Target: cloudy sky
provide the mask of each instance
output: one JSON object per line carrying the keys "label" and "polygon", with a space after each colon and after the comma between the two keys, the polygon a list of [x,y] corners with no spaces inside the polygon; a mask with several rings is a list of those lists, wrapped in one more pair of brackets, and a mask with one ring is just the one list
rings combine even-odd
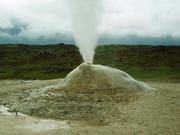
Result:
{"label": "cloudy sky", "polygon": [[[176,45],[180,45],[180,0],[102,0],[102,9],[99,8],[100,16],[98,27],[99,39],[99,43],[104,44],[154,44],[152,45],[161,44]],[[51,44],[63,42],[66,43],[73,43],[72,27],[71,18],[69,7],[71,0],[0,0],[0,43],[20,43],[43,44]]]}

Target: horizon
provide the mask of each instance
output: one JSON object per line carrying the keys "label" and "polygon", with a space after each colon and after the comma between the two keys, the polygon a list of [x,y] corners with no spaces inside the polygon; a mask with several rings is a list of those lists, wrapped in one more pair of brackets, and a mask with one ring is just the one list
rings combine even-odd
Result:
{"label": "horizon", "polygon": [[[97,45],[142,45],[159,46],[180,46],[180,39],[178,39],[176,38],[175,40],[172,38],[171,37],[166,39],[162,38],[143,38],[134,38],[130,37],[128,38],[120,39],[108,40],[108,38],[105,40],[98,41]],[[12,44],[19,45],[56,45],[60,44],[69,45],[76,45],[75,41],[73,40],[66,41],[58,39],[54,39],[50,40],[49,39],[39,40],[28,40],[24,39],[23,41],[22,38],[19,42],[19,40],[12,41],[8,40],[6,41],[2,41],[2,39],[0,39],[0,45],[5,45],[9,44],[14,45]]]}
{"label": "horizon", "polygon": [[[76,44],[71,44],[61,43],[47,44],[37,44],[23,43],[0,43],[0,46],[64,46],[62,45],[67,46],[74,46],[78,48]],[[157,47],[161,46],[166,47],[180,47],[180,45],[178,44],[170,45],[166,44],[168,45],[164,44],[158,44],[154,45],[148,44],[98,44],[97,47],[104,46],[148,46]]]}

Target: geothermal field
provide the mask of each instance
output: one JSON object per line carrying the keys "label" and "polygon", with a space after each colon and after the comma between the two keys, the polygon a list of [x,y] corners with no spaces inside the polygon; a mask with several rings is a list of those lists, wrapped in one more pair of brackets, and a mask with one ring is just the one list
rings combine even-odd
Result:
{"label": "geothermal field", "polygon": [[152,81],[151,80],[144,82],[136,80],[124,71],[100,65],[89,64],[83,63],[71,72],[64,78],[60,79],[38,80],[12,80],[8,79],[0,81],[0,126],[1,124],[0,133],[3,135],[7,135],[11,134],[16,135],[24,134],[31,135],[37,135],[41,134],[46,135],[73,134],[71,135],[82,134],[90,134],[88,135],[97,134],[107,135],[132,134],[179,134],[179,92],[180,84],[178,80],[174,81],[170,80]]}
{"label": "geothermal field", "polygon": [[[179,57],[179,47],[173,47],[159,46],[155,47],[149,46],[102,46],[97,49],[94,61],[96,65],[89,61],[82,60],[77,48],[73,46],[60,44],[55,46],[40,46],[12,45],[0,46],[1,58],[0,78],[0,134],[5,135],[25,135],[37,135],[41,134],[46,135],[73,134],[71,135],[84,134],[116,135],[123,134],[145,134],[149,135],[154,134],[177,134],[180,132],[179,127],[179,90],[180,86],[179,79],[180,74],[179,69],[180,66],[177,57]],[[19,66],[13,66],[18,63]],[[146,50],[146,56],[144,53]]]}
{"label": "geothermal field", "polygon": [[180,77],[179,66],[179,47],[173,47],[159,46],[155,47],[151,46],[101,46],[97,48],[94,60],[94,64],[90,62],[83,61],[77,49],[73,46],[60,44],[61,45],[47,46],[6,45],[0,46],[1,58],[0,79],[0,134],[5,135],[25,135],[37,135],[41,134],[46,135],[73,134],[71,135],[84,134],[116,135],[123,134],[145,134],[149,135],[154,134],[179,134],[179,91],[180,85],[179,81]]}
{"label": "geothermal field", "polygon": [[[101,0],[71,0],[69,4],[68,15],[70,18],[69,22],[75,46],[62,43],[54,45],[30,45],[15,43],[17,44],[0,44],[0,135],[176,135],[180,134],[180,46],[148,45],[112,45],[108,44],[104,45],[99,45],[100,25],[102,20],[103,5]],[[1,32],[9,32],[13,37],[20,36],[24,40],[32,40],[36,35],[30,30],[27,33],[27,29],[31,29],[34,25],[23,25],[22,28],[15,28],[11,31],[12,26],[8,23],[8,29],[0,28],[0,35],[7,36]],[[56,20],[58,14],[54,14],[50,18],[42,23],[42,29],[51,32],[51,28],[44,27],[44,23],[51,24],[54,19],[58,27],[60,22]],[[48,34],[44,36],[40,31],[41,27],[37,27],[34,29],[40,36],[39,41],[52,36]],[[44,13],[47,11],[41,12],[42,19],[50,16],[49,13],[57,11],[52,8],[45,17]],[[133,24],[132,30],[138,28],[138,34],[141,23],[135,26],[132,20],[127,20]],[[123,22],[120,30],[128,31],[130,38],[133,37],[130,31],[123,28],[126,23]],[[153,16],[152,18],[157,22],[162,17]],[[39,13],[35,3],[32,10]],[[23,13],[18,11],[20,19],[24,17]],[[124,13],[121,11],[114,11],[109,12],[117,15],[117,12]],[[176,33],[171,37],[168,30],[167,38],[173,38]],[[14,26],[18,26],[22,24],[17,21]],[[25,35],[33,35],[32,38],[26,38]],[[67,29],[66,24],[63,24],[63,30]],[[58,30],[53,35],[60,35]],[[48,6],[40,6],[43,8],[48,9]],[[52,31],[56,29],[51,25]],[[148,27],[149,33],[152,29]],[[13,32],[19,32],[19,34],[14,34]],[[19,7],[27,4],[26,2]],[[37,16],[34,21],[39,18]],[[26,22],[25,18],[22,22]],[[124,34],[120,35],[124,38]],[[150,20],[146,19],[147,23]]]}

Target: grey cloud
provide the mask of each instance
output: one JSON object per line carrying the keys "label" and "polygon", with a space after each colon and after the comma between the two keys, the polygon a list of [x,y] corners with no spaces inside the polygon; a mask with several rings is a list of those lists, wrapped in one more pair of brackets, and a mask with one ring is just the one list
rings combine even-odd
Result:
{"label": "grey cloud", "polygon": [[[108,35],[103,35],[105,36],[100,36],[98,40],[98,44],[105,44],[103,45],[110,44],[121,44],[142,45],[178,45],[179,47],[180,43],[180,38],[175,38],[171,36],[168,36],[160,38],[140,37],[133,35],[135,36],[128,36],[121,38],[123,37],[116,37]],[[41,36],[35,39],[24,38],[14,37],[8,37],[0,38],[0,43],[4,43],[9,44],[7,43],[18,44],[24,44],[22,43],[31,44],[57,44],[61,43],[70,44],[75,44],[73,37],[68,34],[57,34],[59,35],[54,37],[48,38],[44,38],[46,37]]]}
{"label": "grey cloud", "polygon": [[[102,20],[98,28],[100,37],[99,38],[99,43],[114,43],[143,44],[180,44],[180,28],[179,30],[180,20],[179,14],[180,12],[180,7],[179,9],[180,1],[178,0],[135,0],[103,0],[104,10],[103,8]],[[69,0],[4,0],[0,0],[0,43],[5,43],[9,42],[14,43],[48,43],[55,43],[62,42],[73,43],[72,31],[72,27],[70,23],[70,16],[68,11],[69,5]]]}
{"label": "grey cloud", "polygon": [[141,37],[134,35],[128,36],[121,38],[123,37],[116,37],[108,35],[104,35],[99,38],[99,44],[122,44],[139,45],[175,45],[179,46],[180,44],[180,38],[176,38],[171,36],[159,37],[155,38],[151,37]]}
{"label": "grey cloud", "polygon": [[6,33],[13,36],[16,36],[21,32],[27,28],[27,25],[22,23],[15,19],[10,19],[11,27],[5,28],[1,28],[0,26],[0,32],[2,33]]}
{"label": "grey cloud", "polygon": [[25,44],[23,43],[28,44],[54,44],[63,43],[70,44],[74,44],[74,41],[72,36],[69,35],[71,34],[62,34],[58,33],[57,36],[49,37],[39,36],[36,38],[32,38],[34,39],[24,37],[14,36],[6,36],[2,38],[0,38],[0,44],[10,44],[8,43],[13,44]]}

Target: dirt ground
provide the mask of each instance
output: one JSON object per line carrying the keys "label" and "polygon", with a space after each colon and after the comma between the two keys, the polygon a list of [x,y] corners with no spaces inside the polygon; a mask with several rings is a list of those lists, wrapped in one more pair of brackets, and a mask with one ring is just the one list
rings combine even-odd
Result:
{"label": "dirt ground", "polygon": [[[135,101],[128,104],[118,104],[118,108],[121,113],[116,117],[122,117],[121,121],[117,121],[105,124],[106,125],[97,125],[89,124],[84,122],[76,121],[70,121],[71,125],[70,128],[63,128],[59,127],[58,129],[42,130],[37,131],[30,129],[24,128],[23,124],[36,122],[35,121],[40,118],[26,117],[22,117],[16,118],[15,115],[11,116],[7,116],[0,113],[0,135],[62,135],[108,135],[120,135],[118,134],[128,135],[178,135],[180,132],[180,83],[164,82],[147,82],[148,84],[157,89],[158,90],[148,93],[144,94]],[[6,80],[2,80],[0,83],[0,99],[7,94],[10,94],[9,97],[11,97],[10,93],[17,90],[21,89],[23,91],[25,87],[29,89],[34,89],[56,84],[62,80],[51,80],[41,81],[37,80],[33,81]]]}

